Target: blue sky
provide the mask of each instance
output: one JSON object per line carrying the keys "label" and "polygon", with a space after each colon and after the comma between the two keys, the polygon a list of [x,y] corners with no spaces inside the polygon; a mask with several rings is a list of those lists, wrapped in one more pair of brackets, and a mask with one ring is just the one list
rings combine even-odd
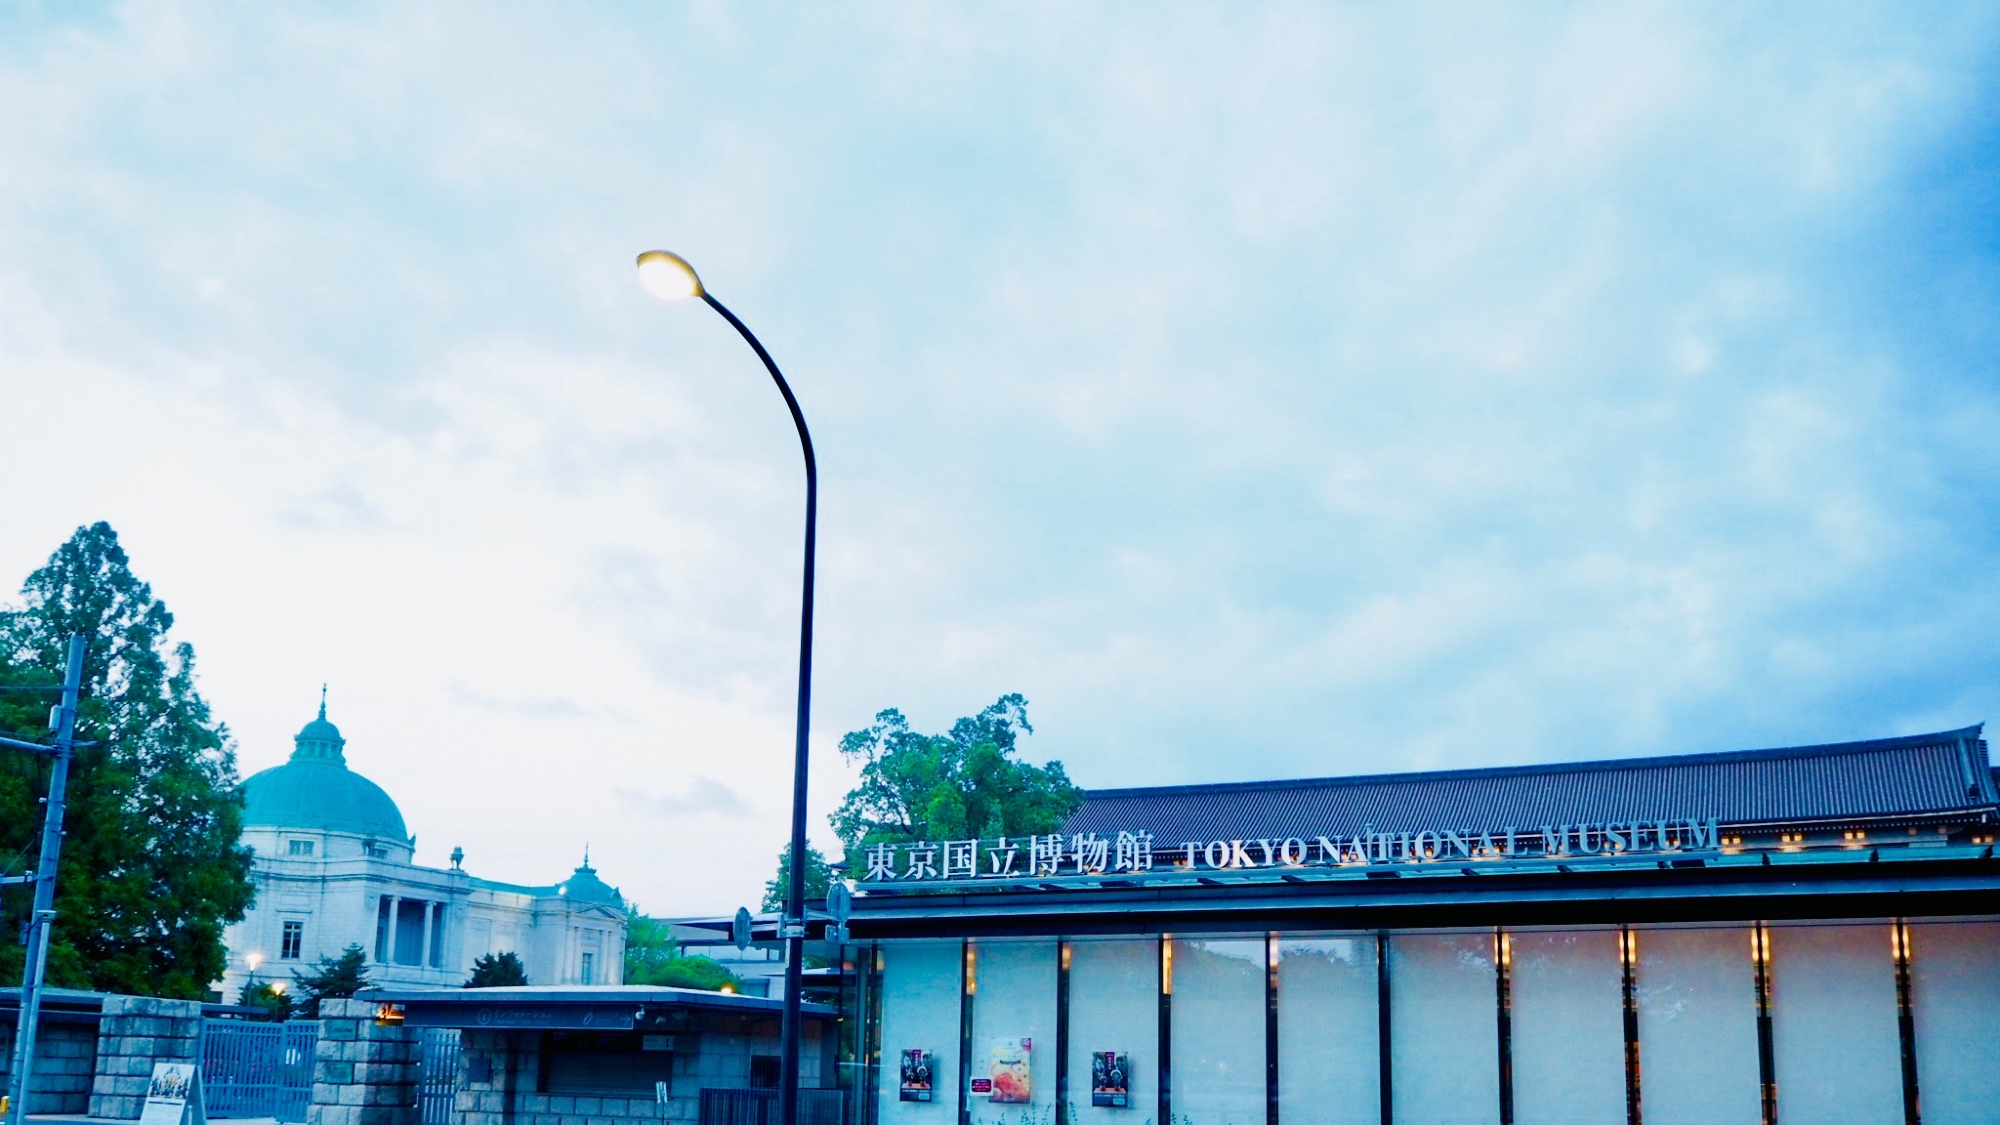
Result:
{"label": "blue sky", "polygon": [[935,729],[1011,690],[1031,698],[1034,758],[1058,758],[1086,786],[1223,780],[1788,745],[1948,728],[2000,715],[1996,533],[2000,156],[1993,7],[1864,5],[1190,5],[8,6],[0,27],[0,352],[17,482],[0,529],[0,575],[24,576],[79,522],[110,519],[203,658],[203,688],[238,735],[245,773],[280,761],[326,679],[355,765],[398,797],[428,862],[463,844],[474,872],[521,882],[560,878],[588,838],[602,873],[657,913],[726,910],[755,897],[785,830],[800,481],[788,420],[752,358],[712,314],[650,301],[633,282],[632,255],[656,244],[684,252],[785,365],[814,426],[824,471],[814,830],[848,784],[832,743],[888,705]]}

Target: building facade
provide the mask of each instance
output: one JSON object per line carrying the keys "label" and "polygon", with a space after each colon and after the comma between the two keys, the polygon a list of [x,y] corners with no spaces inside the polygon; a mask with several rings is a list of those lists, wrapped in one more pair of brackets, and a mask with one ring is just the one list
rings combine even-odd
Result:
{"label": "building facade", "polygon": [[463,871],[458,851],[447,869],[414,864],[415,843],[396,804],[382,788],[347,766],[340,730],[326,719],[323,702],[318,716],[298,733],[290,760],[246,779],[243,842],[255,851],[252,876],[258,896],[248,915],[227,930],[228,966],[218,989],[231,1000],[249,979],[289,983],[294,973],[357,943],[369,954],[368,976],[381,986],[455,987],[464,983],[474,960],[486,954],[516,953],[533,984],[620,984],[627,916],[621,894],[599,878],[587,859],[564,881],[540,887],[481,879]]}
{"label": "building facade", "polygon": [[1778,1125],[1993,1125],[2000,1120],[2000,795],[1979,728],[1839,745],[1520,768],[1092,792],[1059,836],[899,845],[848,858],[856,887],[841,956],[849,1038],[842,1054],[851,1121],[873,1125]]}

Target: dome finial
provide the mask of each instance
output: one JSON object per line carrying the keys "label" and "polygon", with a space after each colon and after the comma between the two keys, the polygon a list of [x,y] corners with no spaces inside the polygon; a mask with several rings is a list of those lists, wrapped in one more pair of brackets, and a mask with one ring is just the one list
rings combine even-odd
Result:
{"label": "dome finial", "polygon": [[319,708],[318,719],[322,721],[326,720],[326,708],[327,684],[323,682],[322,687],[322,697]]}

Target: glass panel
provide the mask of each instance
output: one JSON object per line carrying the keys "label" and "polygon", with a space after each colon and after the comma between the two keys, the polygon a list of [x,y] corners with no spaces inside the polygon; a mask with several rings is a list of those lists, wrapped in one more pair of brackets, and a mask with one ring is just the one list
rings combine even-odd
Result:
{"label": "glass panel", "polygon": [[1261,1125],[1266,1116],[1265,1017],[1266,941],[1259,939],[1173,939],[1172,944],[1172,1109],[1178,1125]]}
{"label": "glass panel", "polygon": [[[1076,1125],[1129,1125],[1151,1121],[1156,1117],[1158,1068],[1159,942],[1155,939],[1123,941],[1073,941],[1069,981],[1070,1058],[1068,1099]],[[1093,1105],[1091,1056],[1106,1054],[1126,1057],[1126,1107]]]}
{"label": "glass panel", "polygon": [[1053,940],[1030,942],[974,942],[975,966],[970,1104],[972,1120],[983,1125],[1054,1120],[1057,965],[1057,946]]}
{"label": "glass panel", "polygon": [[1394,1121],[1411,1125],[1495,1125],[1499,1119],[1497,1000],[1492,934],[1393,935],[1390,939],[1391,1047]]}
{"label": "glass panel", "polygon": [[1924,1125],[1991,1125],[2000,1108],[2000,922],[1911,924],[1911,985],[1920,1096]]}
{"label": "glass panel", "polygon": [[1280,1120],[1286,1125],[1379,1125],[1379,1013],[1375,938],[1371,936],[1281,940],[1280,945],[1279,986]]}
{"label": "glass panel", "polygon": [[1518,1125],[1597,1125],[1624,1120],[1626,1110],[1622,976],[1615,930],[1509,934],[1511,954],[1511,1033],[1515,1120]]}
{"label": "glass panel", "polygon": [[[883,968],[882,1056],[879,1124],[884,1125],[952,1125],[957,1121],[959,1024],[962,950],[959,942],[925,942],[882,946]],[[906,1051],[920,1051],[927,1055],[931,1101],[903,1100],[901,1062]]]}
{"label": "glass panel", "polygon": [[1638,956],[1636,979],[1641,1065],[1641,1101],[1645,1125],[1758,1125],[1762,1115],[1756,1027],[1756,993],[1750,929],[1645,930],[1635,933]]}
{"label": "glass panel", "polygon": [[1771,929],[1773,1055],[1779,1119],[1789,1125],[1870,1125],[1902,1119],[1900,1037],[1898,1033],[1892,932],[1888,924],[1835,926],[1778,926]]}

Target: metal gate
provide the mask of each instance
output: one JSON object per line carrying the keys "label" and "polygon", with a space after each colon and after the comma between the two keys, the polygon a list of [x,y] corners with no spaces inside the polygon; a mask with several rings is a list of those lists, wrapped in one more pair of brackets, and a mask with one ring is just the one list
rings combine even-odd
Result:
{"label": "metal gate", "polygon": [[[702,1088],[699,1100],[699,1125],[775,1125],[778,1121],[778,1090],[769,1088]],[[803,1088],[799,1090],[799,1120],[806,1125],[843,1125],[844,1091]]]}
{"label": "metal gate", "polygon": [[419,1089],[420,1125],[451,1125],[454,1117],[458,1066],[461,1047],[461,1035],[459,1029],[429,1028],[422,1032]]}
{"label": "metal gate", "polygon": [[203,1021],[200,1048],[203,1087],[208,1115],[220,1118],[271,1117],[280,1122],[304,1122],[310,1098],[314,1055],[318,1031],[317,1021],[297,1021],[281,1024],[212,1019]]}

